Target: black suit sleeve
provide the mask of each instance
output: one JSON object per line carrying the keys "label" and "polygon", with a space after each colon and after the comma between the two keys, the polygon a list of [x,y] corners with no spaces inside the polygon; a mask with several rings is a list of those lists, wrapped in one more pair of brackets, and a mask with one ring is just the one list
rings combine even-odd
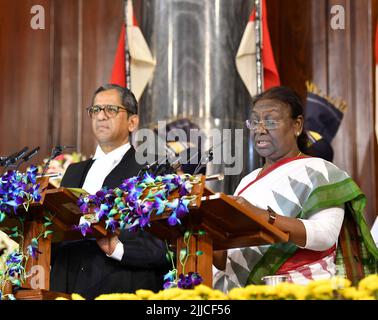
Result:
{"label": "black suit sleeve", "polygon": [[166,257],[166,246],[164,242],[158,239],[148,232],[143,231],[131,232],[127,230],[123,230],[120,235],[119,238],[124,247],[124,255],[120,262],[123,266],[148,269],[157,268],[163,268],[167,266],[169,262]]}

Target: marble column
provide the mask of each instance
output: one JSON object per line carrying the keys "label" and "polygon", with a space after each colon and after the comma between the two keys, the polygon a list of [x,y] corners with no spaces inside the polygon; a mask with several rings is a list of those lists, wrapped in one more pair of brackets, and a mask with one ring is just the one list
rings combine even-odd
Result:
{"label": "marble column", "polygon": [[[160,120],[170,121],[185,117],[198,125],[208,138],[205,142],[205,149],[212,145],[211,129],[244,129],[241,137],[228,140],[225,144],[233,150],[242,148],[242,153],[239,153],[238,161],[242,163],[241,173],[226,176],[224,182],[209,184],[214,190],[232,193],[242,177],[251,171],[259,160],[251,147],[249,130],[244,127],[244,120],[249,117],[251,99],[237,72],[235,65],[235,58],[254,0],[142,0],[136,5],[138,22],[157,62],[154,74],[140,101],[141,127],[152,127]],[[225,165],[211,163],[207,168],[207,174],[225,172]]]}

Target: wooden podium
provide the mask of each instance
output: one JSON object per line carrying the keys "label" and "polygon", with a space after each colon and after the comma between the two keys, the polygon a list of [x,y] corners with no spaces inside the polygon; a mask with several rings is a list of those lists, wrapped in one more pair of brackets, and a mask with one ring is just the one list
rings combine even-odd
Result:
{"label": "wooden podium", "polygon": [[[174,227],[169,226],[167,220],[170,213],[165,213],[160,216],[156,216],[151,219],[152,224],[148,231],[162,239],[168,239],[172,242],[176,242],[176,267],[179,274],[182,273],[182,267],[180,261],[180,250],[187,247],[184,240],[184,230],[190,230],[194,233],[189,242],[189,249],[190,255],[185,266],[185,275],[189,272],[198,272],[202,277],[205,285],[212,287],[212,278],[213,250],[221,250],[234,248],[286,242],[289,240],[289,235],[267,222],[259,215],[254,213],[230,197],[222,193],[216,193],[205,187],[205,177],[203,177],[201,186],[194,187],[193,193],[197,195],[196,203],[189,206],[190,212],[186,218],[182,220],[182,225]],[[202,251],[203,255],[197,256],[194,254],[197,251]],[[206,235],[198,235],[199,230],[205,231]]]}
{"label": "wooden podium", "polygon": [[[23,300],[51,300],[57,297],[63,297],[70,298],[68,294],[49,291],[50,281],[51,244],[54,242],[59,242],[67,240],[78,240],[83,238],[80,232],[72,229],[73,225],[78,225],[81,215],[81,213],[77,205],[78,197],[65,188],[56,188],[49,183],[47,178],[43,178],[39,181],[42,190],[41,199],[38,203],[31,203],[27,212],[21,207],[17,210],[19,214],[25,216],[24,228],[22,246],[25,253],[33,238],[36,238],[45,228],[43,224],[45,223],[44,217],[48,216],[54,223],[46,228],[54,232],[46,237],[40,237],[38,241],[38,250],[42,252],[35,258],[28,259],[26,266],[26,273],[32,274],[15,294],[16,299]],[[94,232],[91,236],[97,238],[106,236],[107,232],[104,223],[99,223],[93,226]],[[6,227],[17,225],[18,221],[14,219],[7,219],[3,225]]]}
{"label": "wooden podium", "polygon": [[[184,231],[189,230],[194,232],[189,241],[189,252],[192,254],[199,250],[203,252],[201,256],[190,255],[185,266],[185,273],[198,272],[203,277],[205,285],[212,286],[212,264],[213,250],[268,244],[288,241],[288,234],[269,224],[258,215],[251,212],[231,198],[222,193],[215,193],[205,187],[205,177],[201,176],[201,182],[193,186],[191,194],[197,197],[189,205],[189,214],[182,220],[182,224],[172,227],[166,222],[171,212],[167,211],[160,215],[151,217],[151,227],[145,230],[163,240],[167,240],[176,244],[177,256],[176,266],[179,274],[183,271],[179,260],[180,250],[187,246],[184,242]],[[53,231],[45,240],[42,236],[39,240],[39,249],[42,253],[35,259],[29,259],[25,271],[30,272],[35,267],[43,272],[41,284],[31,283],[32,276],[15,295],[17,299],[54,299],[59,296],[69,297],[68,294],[49,292],[50,279],[51,242],[83,239],[80,232],[72,229],[72,225],[78,225],[81,215],[80,211],[76,203],[78,198],[67,188],[56,188],[49,184],[47,178],[40,181],[43,192],[40,202],[31,204],[28,213],[23,212],[28,218],[25,224],[23,245],[24,251],[31,242],[43,229],[44,216],[48,215],[53,223],[48,229]],[[101,238],[108,234],[103,221],[92,225],[94,232],[86,236],[92,238]],[[170,201],[179,195],[177,190],[169,197]],[[206,231],[205,235],[195,234],[200,230]]]}

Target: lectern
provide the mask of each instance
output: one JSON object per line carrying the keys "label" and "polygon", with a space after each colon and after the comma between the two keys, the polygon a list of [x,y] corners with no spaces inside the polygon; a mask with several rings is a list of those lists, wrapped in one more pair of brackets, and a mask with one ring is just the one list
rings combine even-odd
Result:
{"label": "lectern", "polygon": [[[189,242],[189,250],[191,254],[188,259],[185,265],[185,273],[191,272],[197,272],[202,276],[205,285],[212,287],[212,276],[213,250],[221,250],[234,248],[286,242],[289,240],[289,235],[276,227],[270,224],[257,214],[252,212],[232,198],[222,193],[215,193],[205,186],[205,177],[202,177],[202,181],[200,185],[194,187],[192,193],[197,196],[196,201],[189,206],[190,211],[186,218],[183,220],[181,225],[174,227],[169,226],[166,220],[169,218],[169,212],[162,214],[164,215],[152,217],[152,224],[148,231],[160,238],[170,240],[170,242],[176,242],[176,267],[179,274],[182,273],[182,266],[180,262],[180,251],[188,246],[184,240],[184,231],[191,230],[193,234]],[[197,257],[194,253],[200,250],[203,254]],[[201,235],[197,232],[201,230],[205,231],[206,235]]]}
{"label": "lectern", "polygon": [[[176,244],[178,273],[182,273],[182,268],[179,258],[181,249],[188,246],[190,254],[200,251],[204,254],[199,256],[190,255],[185,265],[185,273],[198,272],[203,277],[205,285],[212,287],[212,264],[213,250],[268,244],[288,241],[288,235],[266,221],[223,193],[215,193],[205,187],[206,177],[202,176],[200,182],[193,186],[191,193],[196,198],[189,203],[189,214],[177,225],[173,227],[168,225],[169,210],[158,216],[154,214],[151,218],[151,227],[145,229],[163,240],[167,240]],[[28,218],[25,224],[23,244],[24,251],[33,239],[43,230],[43,217],[48,215],[53,223],[48,229],[54,231],[46,239],[39,238],[39,249],[42,253],[35,259],[29,259],[26,269],[28,273],[34,269],[43,273],[39,275],[40,283],[33,283],[33,277],[30,278],[16,294],[17,299],[53,299],[58,296],[69,296],[62,293],[49,292],[51,248],[51,243],[67,240],[75,240],[83,238],[79,231],[73,230],[73,226],[79,224],[81,213],[77,205],[77,196],[68,189],[64,188],[55,188],[48,183],[48,179],[42,179],[41,186],[43,191],[41,201],[37,203],[33,203],[26,214]],[[94,232],[87,236],[93,238],[105,237],[108,233],[104,221],[92,225]],[[193,232],[189,243],[185,243],[184,234],[188,230]],[[169,196],[170,201],[179,196],[177,190]],[[205,231],[204,235],[197,234],[199,230]]]}

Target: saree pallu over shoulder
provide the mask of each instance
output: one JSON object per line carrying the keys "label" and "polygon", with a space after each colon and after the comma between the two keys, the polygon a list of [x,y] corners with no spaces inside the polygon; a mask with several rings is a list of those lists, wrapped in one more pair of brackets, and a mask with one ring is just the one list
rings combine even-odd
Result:
{"label": "saree pallu over shoulder", "polygon": [[[345,220],[342,228],[340,245],[338,248],[338,259],[336,259],[337,268],[339,275],[343,269],[345,275],[347,275],[354,283],[366,273],[375,269],[377,265],[378,251],[364,218],[363,213],[366,202],[366,197],[354,181],[344,172],[331,163],[322,159],[316,158],[307,158],[309,159],[297,160],[297,165],[301,163],[304,168],[311,183],[296,189],[300,189],[307,195],[301,194],[304,200],[299,211],[295,214],[290,216],[303,219],[308,219],[313,213],[326,208],[345,205]],[[284,263],[297,252],[298,247],[291,242],[280,244],[272,245],[252,270],[248,278],[247,283],[261,283],[262,276],[275,274]],[[299,171],[290,173],[287,167],[286,172],[288,180],[292,180],[301,175],[302,182],[298,180],[296,183],[302,184],[305,179],[301,169],[296,166],[291,167]],[[358,261],[362,266],[357,266]],[[354,258],[354,263],[350,262]],[[280,174],[277,170],[276,174]],[[348,243],[345,242],[347,238]]]}
{"label": "saree pallu over shoulder", "polygon": [[[352,217],[354,224],[357,228],[362,239],[361,243],[365,249],[366,259],[371,265],[377,262],[378,256],[378,251],[372,238],[363,216],[363,211],[366,201],[365,196],[357,185],[346,172],[342,171],[333,164],[320,158],[304,157],[287,159],[277,163],[265,173],[257,176],[255,171],[243,178],[234,194],[242,196],[248,201],[259,208],[266,209],[268,205],[279,214],[294,218],[308,219],[315,213],[323,209],[344,205],[346,214]],[[262,283],[261,277],[275,274],[284,263],[297,252],[298,248],[293,242],[260,247],[250,247],[260,252],[260,255],[251,255],[252,259],[243,254],[236,255],[232,252],[233,256],[241,257],[239,261],[233,261],[230,253],[222,279],[220,271],[214,278],[215,285],[222,282],[223,287],[218,289],[228,289],[238,285],[242,286],[253,283],[258,284]],[[246,273],[245,269],[249,270],[249,275],[242,277],[231,273],[237,273],[239,269]],[[233,280],[233,285],[225,285],[225,279]],[[343,261],[338,254],[336,261]],[[246,249],[242,247],[241,252]]]}

